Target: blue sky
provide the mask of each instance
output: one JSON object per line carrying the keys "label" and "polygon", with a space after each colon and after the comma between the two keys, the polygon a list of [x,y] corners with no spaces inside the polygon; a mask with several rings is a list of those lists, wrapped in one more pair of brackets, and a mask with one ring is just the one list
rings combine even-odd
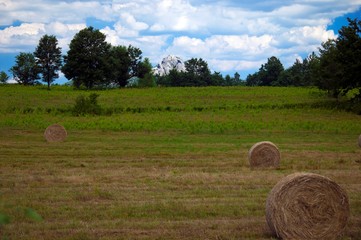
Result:
{"label": "blue sky", "polygon": [[[48,34],[56,36],[65,55],[70,41],[77,32],[88,26],[92,26],[102,31],[107,37],[107,41],[114,45],[132,45],[141,49],[144,57],[148,57],[154,66],[169,54],[179,56],[185,61],[193,57],[202,58],[207,61],[211,70],[232,75],[238,71],[243,79],[250,73],[254,73],[271,56],[277,56],[286,67],[291,66],[297,58],[300,59],[317,50],[321,43],[330,38],[336,38],[338,29],[343,25],[347,25],[346,16],[361,19],[361,0],[254,0],[250,1],[240,0],[152,0],[107,0],[103,1],[89,0],[70,1],[38,0],[0,0],[0,70],[7,71],[14,63],[15,56],[21,52],[33,52],[42,36]],[[63,76],[59,82],[64,82]]]}

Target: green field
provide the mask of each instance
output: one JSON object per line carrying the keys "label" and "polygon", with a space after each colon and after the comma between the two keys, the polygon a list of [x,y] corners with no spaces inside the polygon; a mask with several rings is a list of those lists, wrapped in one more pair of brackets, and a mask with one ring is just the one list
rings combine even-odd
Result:
{"label": "green field", "polygon": [[[277,182],[288,174],[301,171],[321,174],[334,180],[346,190],[349,197],[351,214],[343,239],[361,239],[361,149],[357,143],[361,130],[361,116],[336,109],[334,101],[326,97],[325,93],[313,88],[234,87],[180,88],[121,89],[96,91],[102,111],[101,115],[74,116],[71,111],[77,97],[95,92],[75,90],[69,87],[54,87],[48,92],[45,87],[28,87],[12,85],[2,85],[0,92],[0,218],[5,215],[10,217],[10,223],[0,226],[0,239],[272,239],[265,218],[265,204],[268,193]],[[248,151],[254,143],[265,140],[274,142],[280,149],[282,158],[280,168],[275,170],[251,170],[247,158]],[[43,134],[46,127],[54,123],[62,124],[67,130],[69,137],[62,143],[49,143],[45,141]],[[27,213],[28,208],[34,209],[44,219],[38,222]]]}

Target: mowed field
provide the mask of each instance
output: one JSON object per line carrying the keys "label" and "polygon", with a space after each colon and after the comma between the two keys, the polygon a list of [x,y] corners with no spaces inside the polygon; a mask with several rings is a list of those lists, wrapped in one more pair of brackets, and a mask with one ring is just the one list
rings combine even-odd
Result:
{"label": "mowed field", "polygon": [[[265,205],[268,194],[275,184],[284,177],[295,172],[308,172],[320,174],[332,179],[345,189],[348,194],[351,214],[344,235],[341,239],[361,239],[361,149],[358,145],[358,138],[361,133],[361,116],[335,109],[333,100],[328,99],[323,92],[313,88],[239,87],[118,89],[98,91],[81,91],[66,87],[54,87],[50,92],[44,87],[6,86],[0,88],[0,215],[10,217],[10,223],[0,226],[0,239],[273,239],[265,219]],[[248,160],[248,150],[258,141],[271,141],[279,147],[281,154],[281,163],[278,169],[251,170]],[[71,110],[78,95],[88,96],[92,92],[99,94],[98,102],[102,109],[101,116],[73,116]],[[47,143],[43,135],[46,127],[57,122],[66,128],[68,136],[64,142]],[[43,221],[37,221],[29,212],[29,207],[41,216]]]}

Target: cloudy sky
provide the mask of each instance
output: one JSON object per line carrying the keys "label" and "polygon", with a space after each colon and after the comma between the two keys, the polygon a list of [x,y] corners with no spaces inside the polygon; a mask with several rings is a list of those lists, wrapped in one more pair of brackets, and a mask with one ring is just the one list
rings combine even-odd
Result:
{"label": "cloudy sky", "polygon": [[132,45],[141,49],[144,57],[148,57],[154,66],[169,54],[180,56],[184,61],[193,57],[202,58],[207,61],[211,70],[233,75],[236,72],[240,73],[242,78],[258,70],[261,64],[266,62],[268,57],[277,56],[286,67],[292,65],[296,58],[303,58],[319,47],[321,43],[330,38],[335,38],[340,27],[347,24],[346,16],[361,19],[361,0],[225,0],[221,1],[213,0],[111,0],[98,1],[94,0],[63,1],[45,0],[0,0],[0,71],[7,71],[14,63],[15,56],[21,52],[33,52],[40,38],[46,34],[56,36],[65,55],[71,40],[76,33],[87,26],[93,26],[106,34],[108,42],[114,45]]}

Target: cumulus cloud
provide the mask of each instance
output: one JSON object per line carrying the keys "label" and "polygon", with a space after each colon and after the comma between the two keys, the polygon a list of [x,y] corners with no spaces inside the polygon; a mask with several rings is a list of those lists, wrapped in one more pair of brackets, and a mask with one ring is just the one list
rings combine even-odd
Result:
{"label": "cumulus cloud", "polygon": [[19,26],[11,26],[0,31],[0,52],[22,52],[33,51],[37,45],[41,37],[46,34],[51,35],[56,35],[59,43],[59,46],[64,49],[68,49],[68,45],[75,34],[82,29],[87,26],[84,24],[65,24],[58,22],[53,22],[48,24],[38,23],[24,23]]}
{"label": "cumulus cloud", "polygon": [[100,1],[96,0],[61,1],[41,0],[24,1],[20,0],[0,0],[0,52],[15,52],[27,50],[33,51],[41,36],[45,34],[56,35],[62,48],[66,50],[74,34],[86,27],[87,20],[92,19],[102,23],[99,28],[107,37],[107,41],[114,45],[133,45],[140,48],[143,52],[143,56],[149,57],[154,64],[168,54],[175,54],[186,60],[192,57],[201,57],[208,61],[214,71],[236,71],[253,69],[257,70],[261,64],[273,55],[281,59],[285,65],[290,65],[297,59],[317,50],[321,43],[327,39],[336,37],[336,33],[328,28],[335,18],[357,10],[361,5],[361,0],[295,0],[291,1],[271,0],[253,0],[251,4],[245,1],[229,0],[225,1],[211,0],[135,0],[131,1],[117,0]]}
{"label": "cumulus cloud", "polygon": [[[5,52],[9,52],[26,50],[30,46],[34,46],[38,40],[38,36],[45,32],[45,28],[44,24],[36,23],[27,24],[29,23],[24,23],[19,26],[13,27],[11,26],[3,30],[0,30],[0,51]],[[14,47],[14,42],[16,44]]]}

